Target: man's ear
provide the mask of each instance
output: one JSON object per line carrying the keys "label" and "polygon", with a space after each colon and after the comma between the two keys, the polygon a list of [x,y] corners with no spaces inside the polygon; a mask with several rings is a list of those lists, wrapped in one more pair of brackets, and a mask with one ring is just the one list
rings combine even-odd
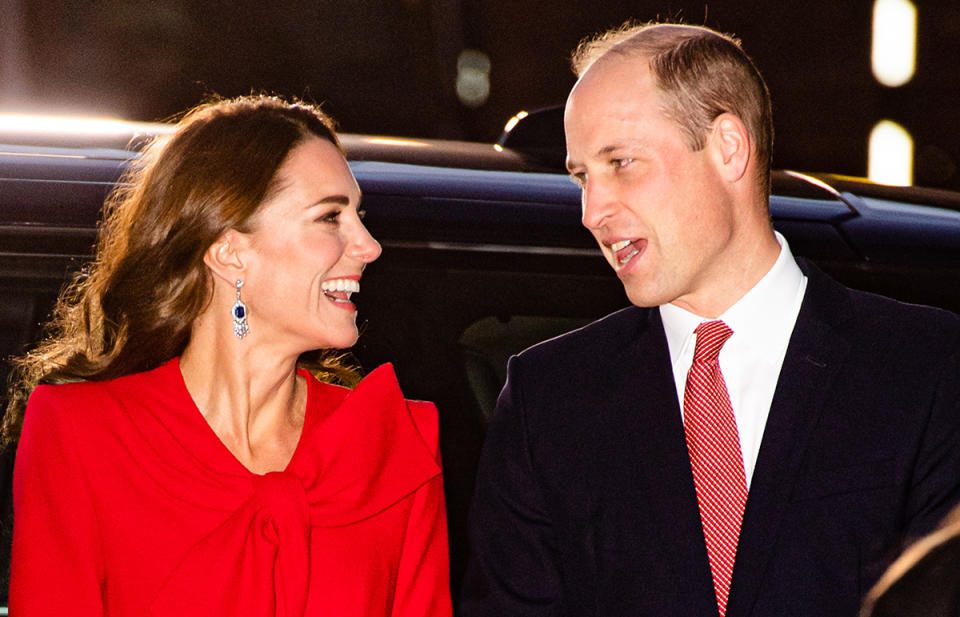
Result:
{"label": "man's ear", "polygon": [[710,144],[716,155],[716,161],[723,177],[729,181],[734,182],[740,180],[746,173],[753,154],[750,136],[743,122],[735,115],[728,113],[723,113],[713,121],[709,138]]}
{"label": "man's ear", "polygon": [[230,286],[234,285],[236,280],[244,278],[245,266],[243,255],[243,250],[246,246],[246,236],[234,230],[229,230],[220,236],[204,253],[203,260],[212,273],[227,282]]}

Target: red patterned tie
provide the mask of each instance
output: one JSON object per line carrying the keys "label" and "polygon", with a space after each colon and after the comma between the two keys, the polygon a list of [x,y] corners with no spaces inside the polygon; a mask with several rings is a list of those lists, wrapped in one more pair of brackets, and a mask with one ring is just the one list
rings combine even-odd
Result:
{"label": "red patterned tie", "polygon": [[697,338],[693,363],[688,374],[685,388],[683,409],[685,433],[713,581],[720,615],[725,615],[740,528],[747,497],[747,488],[738,432],[729,396],[718,362],[720,349],[733,332],[726,324],[719,320],[700,324],[696,329]]}

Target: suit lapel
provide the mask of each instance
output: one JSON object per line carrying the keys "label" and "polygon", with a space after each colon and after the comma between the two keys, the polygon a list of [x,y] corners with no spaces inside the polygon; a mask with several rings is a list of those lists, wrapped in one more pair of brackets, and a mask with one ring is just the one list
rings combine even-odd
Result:
{"label": "suit lapel", "polygon": [[674,615],[704,615],[716,611],[715,598],[683,428],[681,412],[677,398],[669,353],[658,309],[648,309],[645,322],[646,326],[640,330],[630,353],[634,368],[627,386],[643,392],[643,399],[633,411],[633,418],[618,418],[616,423],[625,422],[640,423],[636,433],[643,436],[642,444],[633,443],[631,455],[637,467],[643,470],[644,494],[649,507],[643,514],[655,520],[655,527],[659,532],[654,540],[662,546],[661,561],[654,566],[671,574],[668,579],[684,582],[673,589],[674,595],[669,604]]}
{"label": "suit lapel", "polygon": [[824,407],[831,384],[842,365],[849,348],[840,328],[849,313],[847,291],[813,267],[800,263],[808,277],[807,290],[786,354],[764,432],[746,507],[738,548],[727,615],[731,617],[750,615],[774,550],[777,536],[813,430]]}

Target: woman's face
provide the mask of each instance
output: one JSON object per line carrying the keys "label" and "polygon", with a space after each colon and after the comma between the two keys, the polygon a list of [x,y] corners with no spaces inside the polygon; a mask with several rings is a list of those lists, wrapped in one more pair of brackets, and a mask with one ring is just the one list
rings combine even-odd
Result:
{"label": "woman's face", "polygon": [[251,335],[269,345],[292,346],[295,353],[320,348],[345,348],[354,344],[358,336],[355,307],[349,296],[358,291],[363,268],[381,254],[381,247],[362,224],[358,211],[360,190],[345,160],[333,144],[321,138],[309,138],[291,151],[277,173],[278,189],[266,200],[252,219],[244,254],[245,281],[240,295],[247,307]]}

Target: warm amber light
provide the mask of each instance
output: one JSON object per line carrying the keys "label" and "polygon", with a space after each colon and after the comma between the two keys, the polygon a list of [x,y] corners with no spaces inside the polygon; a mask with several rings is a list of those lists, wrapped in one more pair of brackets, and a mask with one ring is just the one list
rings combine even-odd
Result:
{"label": "warm amber light", "polygon": [[519,122],[523,119],[529,115],[527,111],[519,111],[516,115],[509,119],[504,128],[502,132],[508,132],[512,131]]}
{"label": "warm amber light", "polygon": [[873,13],[872,68],[875,78],[882,84],[889,87],[903,86],[913,78],[916,68],[917,22],[917,8],[911,0],[875,0]]}
{"label": "warm amber light", "polygon": [[870,180],[881,184],[908,186],[912,184],[913,178],[913,163],[914,141],[909,132],[902,126],[890,120],[883,120],[875,125],[869,137],[868,164],[868,176]]}
{"label": "warm amber light", "polygon": [[366,139],[371,143],[382,145],[398,147],[427,147],[429,144],[419,141],[395,138],[388,138],[374,137]]}

